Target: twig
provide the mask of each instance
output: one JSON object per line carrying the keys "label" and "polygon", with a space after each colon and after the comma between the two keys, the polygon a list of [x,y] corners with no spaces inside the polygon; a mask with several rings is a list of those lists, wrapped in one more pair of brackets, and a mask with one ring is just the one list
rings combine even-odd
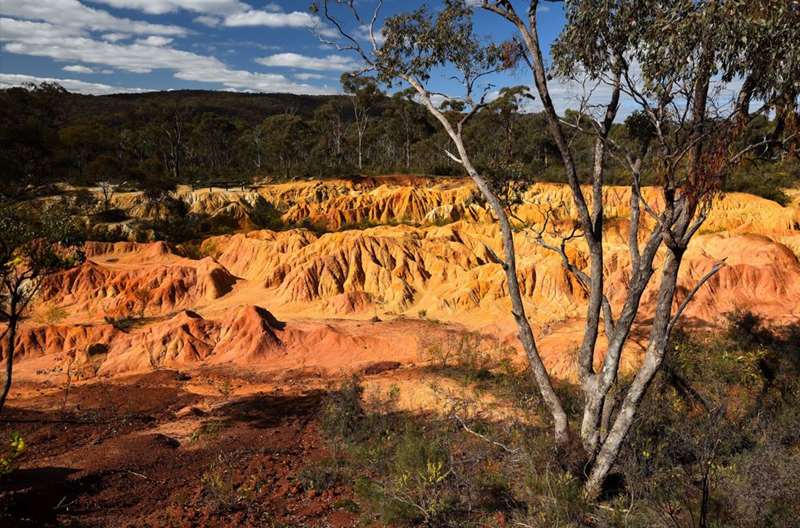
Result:
{"label": "twig", "polygon": [[145,475],[131,470],[125,469],[121,470],[132,475],[136,476],[145,480],[151,480]]}
{"label": "twig", "polygon": [[465,431],[487,442],[500,448],[509,453],[514,454],[520,451],[518,449],[512,449],[501,443],[491,439],[486,436],[471,429],[457,413],[453,413],[453,417],[458,421]]}
{"label": "twig", "polygon": [[722,261],[715,263],[711,270],[702,277],[688,294],[679,307],[676,313],[671,320],[668,326],[667,336],[671,334],[673,328],[692,299],[705,283],[725,266],[725,258]]}

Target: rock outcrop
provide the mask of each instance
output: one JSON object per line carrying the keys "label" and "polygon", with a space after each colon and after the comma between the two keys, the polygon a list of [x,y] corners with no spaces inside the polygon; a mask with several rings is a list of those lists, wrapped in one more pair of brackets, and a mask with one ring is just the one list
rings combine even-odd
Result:
{"label": "rock outcrop", "polygon": [[[426,326],[429,319],[506,338],[513,335],[498,229],[470,183],[457,179],[431,181],[390,178],[278,184],[250,190],[180,189],[177,195],[193,211],[230,220],[246,229],[235,234],[205,238],[198,249],[205,256],[197,261],[179,256],[165,243],[87,243],[87,262],[45,280],[29,320],[20,327],[16,352],[22,363],[51,356],[56,364],[67,360],[95,364],[97,376],[159,367],[207,364],[259,364],[281,369],[313,364],[336,368],[381,360],[413,360],[430,344],[419,330],[446,337],[449,327]],[[797,199],[789,206],[734,192],[715,201],[707,222],[685,256],[676,305],[715,263],[725,260],[725,267],[707,283],[689,306],[685,317],[704,323],[720,322],[730,311],[751,311],[780,324],[800,321],[800,230]],[[573,365],[570,355],[585,311],[586,291],[563,266],[560,256],[540,246],[525,225],[569,225],[573,220],[572,201],[564,186],[541,184],[532,186],[515,212],[520,230],[515,234],[519,276],[528,315],[541,335],[546,363],[567,374]],[[607,187],[603,195],[607,215],[605,256],[606,292],[617,312],[623,303],[631,268],[628,247],[630,194],[625,187]],[[286,224],[309,224],[335,232],[290,229],[282,231],[253,230],[249,215],[262,200],[281,210]],[[579,267],[587,266],[586,245],[577,238],[564,246],[571,260]],[[656,291],[654,283],[645,295],[639,323],[645,324],[652,312]],[[117,205],[133,211],[144,203],[137,194],[115,196]],[[654,190],[645,190],[645,198],[655,210],[660,207]],[[635,365],[636,351],[626,356],[625,365]],[[644,219],[639,235],[646,237],[650,227]],[[62,314],[58,321],[40,313]]]}

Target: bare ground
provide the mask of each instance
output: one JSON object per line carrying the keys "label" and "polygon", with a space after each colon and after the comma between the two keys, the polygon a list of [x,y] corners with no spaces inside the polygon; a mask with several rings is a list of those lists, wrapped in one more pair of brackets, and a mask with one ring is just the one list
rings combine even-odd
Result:
{"label": "bare ground", "polygon": [[0,478],[0,525],[25,527],[70,526],[138,527],[143,526],[354,526],[356,517],[350,510],[352,492],[346,484],[338,484],[320,492],[302,485],[301,470],[328,456],[317,426],[317,415],[323,396],[323,391],[298,389],[290,394],[278,392],[258,392],[239,397],[217,396],[211,400],[188,388],[195,378],[169,369],[152,373],[71,388],[66,410],[62,411],[63,391],[40,395],[32,386],[6,408],[0,420],[0,438],[7,438],[11,431],[20,431],[28,446],[14,473]]}

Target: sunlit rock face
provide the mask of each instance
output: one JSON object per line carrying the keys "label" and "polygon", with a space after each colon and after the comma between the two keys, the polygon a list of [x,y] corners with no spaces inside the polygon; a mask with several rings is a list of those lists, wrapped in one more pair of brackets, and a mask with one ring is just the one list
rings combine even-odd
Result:
{"label": "sunlit rock face", "polygon": [[[284,369],[312,364],[332,371],[352,369],[368,361],[393,360],[417,361],[435,338],[447,339],[453,331],[477,331],[487,338],[514,344],[498,229],[474,187],[466,180],[395,177],[344,181],[308,181],[237,190],[179,188],[174,196],[186,203],[186,210],[234,226],[234,234],[208,237],[198,242],[193,259],[163,242],[89,242],[85,248],[87,260],[79,266],[48,278],[18,333],[16,350],[23,373],[27,361],[54,366],[69,362],[94,365],[87,375],[113,375],[168,366],[232,364]],[[716,199],[707,221],[685,255],[676,303],[680,303],[698,280],[723,258],[726,266],[701,289],[684,315],[694,324],[717,324],[734,311],[751,311],[778,325],[800,321],[800,212],[797,195],[789,206],[736,192]],[[528,226],[548,225],[566,231],[575,220],[569,190],[556,184],[536,184],[525,192],[525,200],[514,210],[519,275],[527,313],[542,341],[544,361],[561,377],[572,377],[572,360],[586,306],[586,291],[562,266],[561,257],[540,246]],[[628,243],[630,195],[626,187],[604,189],[606,293],[615,309],[621,308],[630,274]],[[131,217],[173,213],[150,211],[140,193],[116,195],[114,203]],[[575,265],[585,267],[589,258],[585,245],[578,237],[565,247]],[[255,228],[265,204],[284,225],[281,231]],[[653,287],[646,292],[639,321],[645,328],[657,294]],[[635,365],[641,352],[633,347],[626,353],[623,368]],[[656,211],[660,206],[655,190],[647,189],[644,197]],[[639,237],[647,238],[653,223],[643,214]]]}

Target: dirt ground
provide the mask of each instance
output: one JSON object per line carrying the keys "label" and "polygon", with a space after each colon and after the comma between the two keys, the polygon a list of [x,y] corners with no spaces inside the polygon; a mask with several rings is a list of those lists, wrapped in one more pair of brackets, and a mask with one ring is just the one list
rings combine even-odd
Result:
{"label": "dirt ground", "polygon": [[0,479],[0,526],[139,527],[291,526],[332,527],[355,526],[357,517],[352,511],[352,491],[347,484],[337,484],[320,493],[302,482],[302,470],[329,456],[318,431],[318,412],[325,392],[298,386],[290,391],[270,390],[236,395],[228,381],[216,375],[162,370],[147,374],[71,387],[65,408],[63,390],[43,390],[34,386],[18,387],[19,397],[9,402],[0,419],[0,438],[7,439],[12,431],[18,431],[28,445],[14,472]]}

